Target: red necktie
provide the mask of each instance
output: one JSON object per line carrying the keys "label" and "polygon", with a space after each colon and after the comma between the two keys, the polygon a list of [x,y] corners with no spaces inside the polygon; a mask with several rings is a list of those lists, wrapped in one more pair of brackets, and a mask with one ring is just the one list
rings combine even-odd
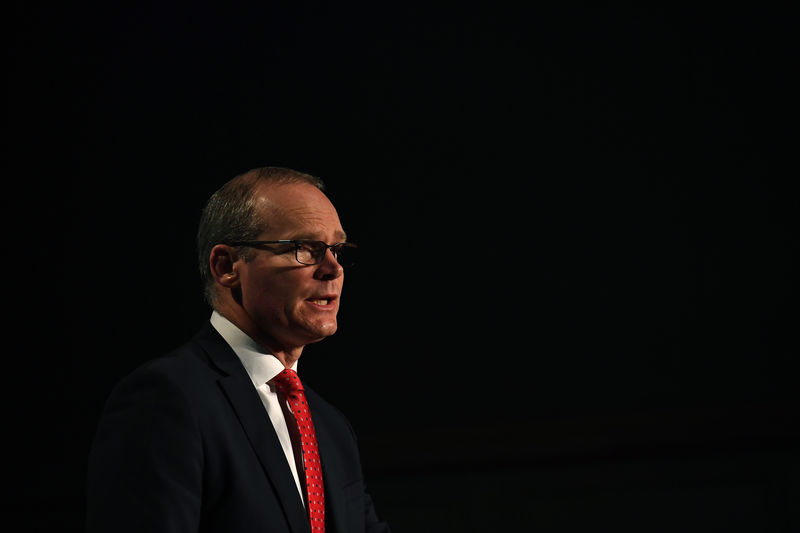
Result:
{"label": "red necktie", "polygon": [[324,503],[324,491],[321,464],[315,431],[301,381],[294,370],[285,369],[272,380],[278,390],[286,396],[296,424],[300,438],[305,476],[306,496],[307,508],[312,532],[324,532],[325,528]]}

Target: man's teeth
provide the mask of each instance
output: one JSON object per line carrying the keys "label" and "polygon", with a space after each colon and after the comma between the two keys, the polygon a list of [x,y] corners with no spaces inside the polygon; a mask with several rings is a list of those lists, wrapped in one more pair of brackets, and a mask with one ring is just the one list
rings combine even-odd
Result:
{"label": "man's teeth", "polygon": [[329,299],[312,299],[311,302],[316,304],[319,305],[326,305],[329,303]]}

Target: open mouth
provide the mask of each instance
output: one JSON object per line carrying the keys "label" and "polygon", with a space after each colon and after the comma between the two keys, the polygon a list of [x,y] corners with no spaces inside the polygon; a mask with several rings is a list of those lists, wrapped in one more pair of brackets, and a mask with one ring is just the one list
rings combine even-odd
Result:
{"label": "open mouth", "polygon": [[329,307],[335,303],[337,296],[333,294],[327,295],[318,295],[307,299],[306,301],[317,306],[324,307]]}

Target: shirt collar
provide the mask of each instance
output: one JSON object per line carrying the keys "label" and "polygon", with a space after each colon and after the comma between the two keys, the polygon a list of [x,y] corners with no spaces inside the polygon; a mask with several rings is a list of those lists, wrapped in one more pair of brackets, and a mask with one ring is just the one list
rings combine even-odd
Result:
{"label": "shirt collar", "polygon": [[[230,321],[216,311],[213,311],[210,320],[211,324],[219,333],[240,359],[253,383],[257,387],[263,385],[284,370],[283,363],[268,350],[260,345]],[[297,360],[290,368],[297,371]]]}

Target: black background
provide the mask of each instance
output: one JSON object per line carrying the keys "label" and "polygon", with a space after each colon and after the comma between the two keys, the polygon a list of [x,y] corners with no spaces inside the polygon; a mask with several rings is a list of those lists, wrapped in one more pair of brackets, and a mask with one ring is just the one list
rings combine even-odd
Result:
{"label": "black background", "polygon": [[798,526],[796,232],[795,159],[797,52],[789,13],[744,8],[529,7],[387,4],[311,4],[251,6],[155,2],[55,5],[19,1],[7,21],[6,277],[11,443],[8,459],[20,476],[5,504],[32,530],[81,530],[86,453],[104,400],[116,381],[139,364],[183,343],[208,316],[195,267],[194,232],[203,203],[218,186],[240,172],[262,165],[288,166],[323,177],[350,237],[361,246],[361,262],[348,273],[337,336],[306,349],[300,367],[304,379],[349,415],[361,439],[364,466],[379,508],[397,531],[786,531]]}

